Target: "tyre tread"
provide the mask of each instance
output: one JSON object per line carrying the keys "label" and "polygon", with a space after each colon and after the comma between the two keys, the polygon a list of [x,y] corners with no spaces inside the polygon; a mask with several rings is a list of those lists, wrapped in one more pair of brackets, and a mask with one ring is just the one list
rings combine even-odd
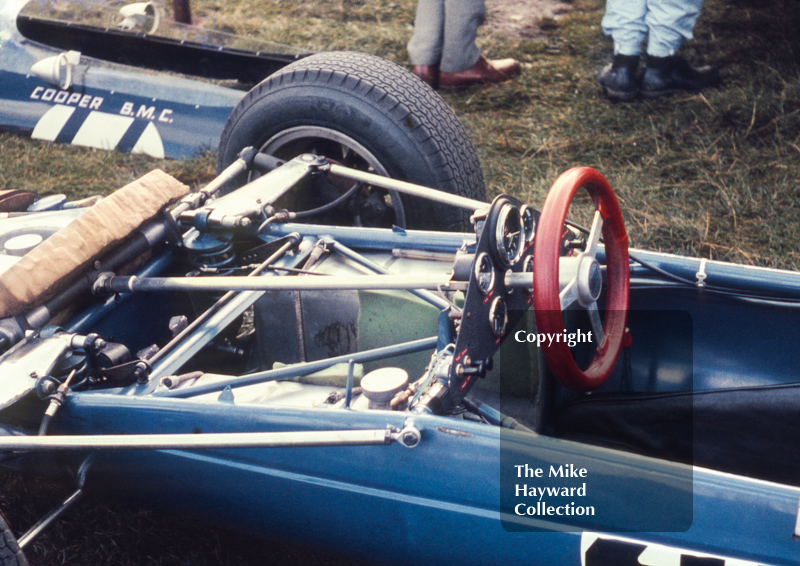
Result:
{"label": "tyre tread", "polygon": [[19,546],[16,538],[10,528],[3,515],[0,513],[0,566],[28,566],[28,562]]}
{"label": "tyre tread", "polygon": [[[326,83],[330,88],[351,91],[388,116],[396,125],[405,128],[435,176],[434,187],[458,195],[485,201],[484,179],[475,149],[464,127],[443,99],[410,72],[386,60],[370,55],[352,52],[329,52],[303,58],[268,77],[251,90],[233,110],[222,134],[220,148],[224,148],[231,133],[253,103],[277,88],[305,83],[313,84]],[[425,224],[450,228],[463,228],[468,224],[469,212],[451,207],[419,202],[415,198],[410,213],[424,220]],[[220,167],[225,165],[223,151],[219,151]]]}

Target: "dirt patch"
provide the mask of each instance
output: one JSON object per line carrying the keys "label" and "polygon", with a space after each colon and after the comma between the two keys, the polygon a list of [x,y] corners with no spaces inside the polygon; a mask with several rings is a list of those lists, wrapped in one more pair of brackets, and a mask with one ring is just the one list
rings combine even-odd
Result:
{"label": "dirt patch", "polygon": [[487,20],[485,25],[488,30],[501,33],[510,37],[519,39],[524,38],[534,37],[542,34],[542,29],[550,23],[557,21],[572,9],[571,4],[557,0],[486,0]]}

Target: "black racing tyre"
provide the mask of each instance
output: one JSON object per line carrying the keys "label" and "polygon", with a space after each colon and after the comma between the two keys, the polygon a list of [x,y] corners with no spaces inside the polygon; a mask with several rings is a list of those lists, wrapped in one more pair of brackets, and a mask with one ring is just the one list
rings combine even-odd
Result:
{"label": "black racing tyre", "polygon": [[28,562],[19,546],[15,537],[8,525],[4,516],[0,512],[0,566],[28,566]]}
{"label": "black racing tyre", "polygon": [[[461,123],[443,99],[410,72],[378,57],[353,52],[329,52],[306,57],[282,69],[255,86],[233,110],[222,133],[218,154],[219,171],[230,164],[244,147],[252,146],[283,159],[289,159],[301,153],[323,154],[335,162],[478,200],[486,200],[483,176],[475,149]],[[411,228],[433,228],[441,230],[461,230],[469,228],[469,211],[416,198],[392,194],[372,199],[372,209],[386,207],[392,217],[387,222]]]}

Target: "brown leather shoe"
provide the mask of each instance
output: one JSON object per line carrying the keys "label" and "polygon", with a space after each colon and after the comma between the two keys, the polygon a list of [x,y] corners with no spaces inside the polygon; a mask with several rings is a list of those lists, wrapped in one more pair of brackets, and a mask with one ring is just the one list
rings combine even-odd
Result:
{"label": "brown leather shoe", "polygon": [[414,74],[424,82],[433,88],[437,90],[439,81],[439,65],[414,65],[412,69],[413,74]]}
{"label": "brown leather shoe", "polygon": [[509,81],[520,73],[520,63],[514,59],[488,60],[482,55],[476,64],[471,68],[464,71],[452,73],[439,73],[439,84],[442,89],[451,90],[461,89],[480,84],[495,84]]}

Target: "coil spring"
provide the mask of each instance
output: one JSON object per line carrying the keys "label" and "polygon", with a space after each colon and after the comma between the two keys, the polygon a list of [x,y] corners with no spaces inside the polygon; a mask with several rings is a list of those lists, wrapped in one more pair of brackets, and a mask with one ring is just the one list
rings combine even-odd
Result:
{"label": "coil spring", "polygon": [[236,254],[233,248],[232,238],[228,235],[218,235],[193,231],[184,238],[183,244],[188,253],[189,264],[197,268],[214,268],[218,269],[232,266],[236,259]]}

